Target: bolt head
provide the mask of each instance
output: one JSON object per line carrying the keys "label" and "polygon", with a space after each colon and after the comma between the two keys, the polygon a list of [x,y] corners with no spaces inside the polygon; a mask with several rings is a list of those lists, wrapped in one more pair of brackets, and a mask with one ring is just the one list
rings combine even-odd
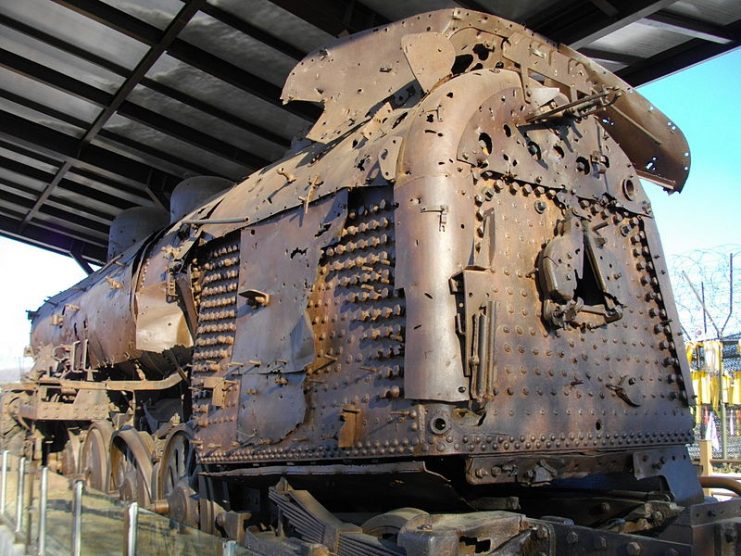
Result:
{"label": "bolt head", "polygon": [[537,539],[541,540],[545,540],[548,536],[548,531],[546,527],[542,526],[538,526],[535,530],[535,535]]}

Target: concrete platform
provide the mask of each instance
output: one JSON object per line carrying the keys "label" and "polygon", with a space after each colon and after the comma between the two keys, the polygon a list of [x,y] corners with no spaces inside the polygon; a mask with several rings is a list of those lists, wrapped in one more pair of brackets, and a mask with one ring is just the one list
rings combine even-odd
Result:
{"label": "concrete platform", "polygon": [[11,529],[4,525],[0,525],[0,554],[7,556],[23,556],[25,553],[25,546],[15,542],[15,534]]}

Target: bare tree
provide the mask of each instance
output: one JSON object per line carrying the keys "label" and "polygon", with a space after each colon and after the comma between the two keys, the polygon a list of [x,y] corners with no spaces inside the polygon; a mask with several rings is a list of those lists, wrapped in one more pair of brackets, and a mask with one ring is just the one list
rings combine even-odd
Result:
{"label": "bare tree", "polygon": [[668,262],[673,289],[681,323],[687,338],[691,340],[717,338],[741,331],[741,271],[737,268],[741,255],[741,244],[732,244],[709,249],[696,250],[671,257]]}

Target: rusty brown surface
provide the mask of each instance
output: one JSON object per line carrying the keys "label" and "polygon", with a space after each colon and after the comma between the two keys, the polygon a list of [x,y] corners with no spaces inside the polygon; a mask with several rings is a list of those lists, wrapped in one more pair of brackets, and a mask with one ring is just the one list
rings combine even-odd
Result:
{"label": "rusty brown surface", "polygon": [[87,360],[82,366],[97,368],[130,360],[137,355],[134,338],[135,324],[132,312],[133,266],[136,255],[136,248],[132,248],[125,254],[116,258],[72,288],[53,297],[38,310],[33,320],[31,341],[35,354],[45,347],[51,346],[58,361],[66,356],[60,352],[70,353],[75,343],[87,340]]}
{"label": "rusty brown surface", "polygon": [[[663,253],[641,176],[679,192],[689,169],[688,149],[681,131],[634,90],[592,62],[511,22],[463,10],[442,10],[347,38],[307,56],[287,79],[284,99],[322,102],[325,112],[283,160],[259,171],[43,306],[34,321],[35,377],[45,376],[26,395],[41,400],[45,381],[66,394],[65,404],[93,404],[90,392],[103,392],[114,428],[133,424],[144,430],[114,433],[119,490],[212,527],[217,516],[232,529],[242,523],[216,495],[191,501],[197,478],[181,476],[165,502],[151,499],[159,487],[136,475],[145,460],[157,477],[160,447],[182,431],[200,466],[212,466],[200,493],[212,488],[210,481],[258,477],[338,475],[337,467],[389,475],[410,461],[419,462],[418,485],[434,475],[423,466],[433,461],[464,482],[468,503],[479,503],[469,489],[537,485],[610,473],[647,481],[662,476],[675,501],[694,502],[701,495],[683,444],[691,441],[691,386]],[[87,415],[71,414],[79,422],[104,419],[99,406]],[[50,414],[25,410],[24,418],[58,420],[49,404]],[[451,493],[454,478],[434,473]],[[519,518],[499,524],[519,528]],[[472,529],[471,521],[450,527]]]}
{"label": "rusty brown surface", "polygon": [[[306,138],[317,140],[249,178],[136,252],[129,252],[78,287],[46,304],[34,329],[37,348],[86,340],[91,368],[133,360],[150,380],[173,366],[160,352],[193,345],[194,416],[205,462],[434,454],[626,449],[630,446],[681,443],[689,439],[688,393],[667,306],[663,303],[664,275],[648,202],[639,180],[635,154],[619,147],[627,128],[613,121],[617,109],[647,133],[672,135],[675,148],[684,139],[633,91],[587,60],[503,20],[458,10],[437,12],[366,33],[308,56],[288,78],[285,98],[322,101],[325,113]],[[655,145],[641,151],[642,158],[664,158]],[[125,326],[108,323],[120,312]]]}

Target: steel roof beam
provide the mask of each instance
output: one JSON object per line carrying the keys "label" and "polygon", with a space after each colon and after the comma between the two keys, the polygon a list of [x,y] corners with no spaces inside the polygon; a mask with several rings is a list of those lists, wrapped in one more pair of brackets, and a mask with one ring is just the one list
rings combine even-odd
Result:
{"label": "steel roof beam", "polygon": [[84,247],[76,243],[73,248],[69,252],[69,256],[71,256],[83,270],[88,275],[92,274],[94,270],[83,256],[82,251]]}
{"label": "steel roof beam", "polygon": [[46,203],[47,206],[57,209],[74,216],[80,215],[90,221],[95,222],[104,226],[108,229],[113,219],[113,217],[103,214],[67,200],[61,200],[55,197],[51,197]]}
{"label": "steel roof beam", "polygon": [[270,161],[227,142],[199,131],[191,127],[166,117],[152,110],[130,102],[126,101],[120,106],[119,113],[132,120],[171,136],[229,161],[238,163],[254,170],[258,169],[270,164]]}
{"label": "steel roof beam", "polygon": [[[147,145],[116,134],[105,129],[101,129],[98,136],[131,148],[159,160],[167,162],[182,169],[182,175],[189,171],[199,174],[214,174],[213,170],[203,167]],[[0,88],[0,98],[5,98],[22,106],[29,108],[77,127],[84,129],[88,124],[84,121],[50,107],[35,102]],[[51,162],[57,166],[60,162],[56,160]],[[163,169],[164,173],[169,174],[169,170]],[[35,158],[38,158],[39,154],[34,154]]]}
{"label": "steel roof beam", "polygon": [[[52,175],[40,169],[29,166],[19,161],[8,158],[0,154],[0,167],[11,172],[43,183],[48,182]],[[37,195],[39,190],[34,190]]]}
{"label": "steel roof beam", "polygon": [[89,144],[98,132],[116,112],[125,101],[130,93],[174,41],[179,33],[189,22],[206,0],[189,0],[170,22],[159,40],[153,44],[121,86],[116,92],[99,115],[80,140],[82,146]]}
{"label": "steel roof beam", "polygon": [[251,95],[290,113],[311,122],[315,121],[321,113],[321,108],[309,103],[294,102],[284,105],[280,99],[281,93],[281,87],[276,86],[250,73],[231,63],[179,39],[173,49],[168,50],[169,55],[184,63],[211,75]]}
{"label": "steel roof beam", "polygon": [[85,49],[81,48],[32,26],[0,13],[0,24],[41,42],[85,60],[118,75],[126,76],[131,72],[116,63],[103,57],[97,55]]}
{"label": "steel roof beam", "polygon": [[[85,206],[83,206],[70,200],[52,196],[47,200],[47,204],[72,214],[81,214],[89,219],[108,226],[113,219],[113,216]],[[28,187],[0,177],[0,187],[26,197],[34,203],[38,194],[37,190]],[[60,186],[59,190],[63,189]]]}
{"label": "steel roof beam", "polygon": [[171,175],[171,171],[161,162],[165,162],[182,169],[182,173],[178,176],[173,186],[189,173],[204,175],[220,175],[212,169],[208,169],[198,164],[188,161],[176,156],[135,140],[113,133],[104,129],[98,135],[98,137],[124,146],[146,155],[150,158],[155,160],[147,163],[162,172]]}
{"label": "steel roof beam", "polygon": [[0,65],[12,71],[48,85],[56,89],[93,103],[99,106],[104,106],[113,97],[108,93],[81,81],[7,50],[0,48]]}
{"label": "steel roof beam", "polygon": [[[183,176],[186,169],[198,174],[213,174],[214,172],[161,151],[149,146],[115,134],[106,130],[101,130],[98,136],[123,145],[158,160],[164,161],[184,169]],[[85,122],[63,113],[21,97],[0,88],[0,97],[8,99],[18,104],[35,110],[75,126],[84,128]],[[6,143],[0,140],[0,146],[4,146],[18,153],[51,165],[59,166],[65,161],[59,157],[52,159],[44,156],[37,152],[26,149],[10,143]],[[174,185],[176,176],[172,176],[167,169],[163,171],[155,170],[161,176],[160,180],[164,182],[162,189],[168,189]],[[140,184],[153,202],[166,209],[161,196],[151,190],[151,183]],[[117,189],[125,189],[124,185],[114,179],[108,183]],[[102,175],[88,176],[94,180],[102,183],[106,183]],[[156,178],[150,171],[149,182]],[[74,168],[75,172],[80,173],[80,168]]]}
{"label": "steel roof beam", "polygon": [[290,145],[290,139],[283,136],[275,132],[245,119],[231,112],[228,112],[218,107],[191,96],[179,90],[154,80],[147,78],[143,78],[140,84],[154,91],[198,110],[213,117],[233,125],[258,137],[287,149]]}
{"label": "steel roof beam", "polygon": [[38,214],[39,210],[63,178],[67,172],[72,166],[72,160],[68,159],[58,168],[53,177],[48,183],[35,202],[24,217],[20,226],[21,231],[25,228],[32,219]]}
{"label": "steel roof beam", "polygon": [[[112,217],[92,210],[70,201],[62,201],[47,196],[44,200],[44,206],[40,208],[39,212],[46,213],[61,218],[72,220],[77,224],[93,230],[106,231],[110,225]],[[36,205],[39,191],[15,183],[5,179],[0,179],[0,186],[4,186],[5,190],[3,194],[5,200],[24,207],[29,210]],[[18,227],[21,232],[29,224],[25,215]],[[21,194],[22,196],[14,195],[9,189]],[[21,198],[24,202],[18,202]]]}
{"label": "steel roof beam", "polygon": [[[99,187],[100,184],[116,190],[135,191],[138,199],[141,195],[140,189],[147,186],[138,182],[127,183],[123,187],[118,175],[107,175],[107,173],[101,173],[99,169],[76,164],[70,172],[70,173],[83,178],[92,182],[91,187]],[[162,179],[166,180],[173,186],[177,184],[179,180],[172,180],[172,175],[156,171],[150,172],[150,181],[154,181],[158,176]]]}
{"label": "steel roof beam", "polygon": [[11,151],[19,155],[27,157],[44,164],[58,166],[61,161],[61,157],[53,158],[45,155],[36,151],[29,149],[23,147],[6,140],[0,139],[0,147]]}
{"label": "steel roof beam", "polygon": [[552,40],[567,44],[575,49],[580,49],[617,30],[642,19],[674,3],[677,0],[624,0],[612,6],[620,10],[614,15],[608,15],[590,0],[573,2],[569,7],[565,8],[561,2],[529,19],[528,26]]}
{"label": "steel roof beam", "polygon": [[604,50],[587,47],[579,49],[579,52],[590,58],[627,65],[630,65],[641,61],[644,59],[637,56],[614,52],[609,52]]}
{"label": "steel roof beam", "polygon": [[[94,189],[79,183],[73,180],[65,178],[60,183],[60,188],[64,188],[89,197],[99,202],[110,206],[117,210],[123,210],[135,206],[141,205],[146,199],[144,192],[129,193],[129,197],[134,196],[134,200],[130,198],[126,199],[117,197]],[[34,180],[43,183],[48,183],[53,178],[54,174],[29,166],[21,162],[0,156],[0,166],[14,173]],[[36,195],[40,194],[38,190],[33,190]]]}
{"label": "steel roof beam", "polygon": [[[231,113],[227,112],[200,99],[195,98],[170,86],[146,77],[141,77],[139,84],[163,95],[169,97],[219,119],[237,126],[266,140],[274,143],[283,147],[288,147],[290,143],[289,139]],[[128,77],[131,72],[128,68],[106,59],[35,28],[0,13],[0,24],[19,32],[104,69],[122,77]]]}
{"label": "steel roof beam", "polygon": [[610,17],[615,16],[619,14],[619,10],[612,3],[607,0],[590,0],[590,2],[600,9],[603,13]]}
{"label": "steel roof beam", "polygon": [[724,44],[709,42],[702,39],[692,39],[675,47],[648,58],[637,64],[618,71],[617,75],[632,85],[637,86],[670,74],[731,50],[741,44],[741,19],[729,25],[724,27],[724,32],[733,37],[737,37],[736,42]]}
{"label": "steel roof beam", "polygon": [[212,4],[207,3],[202,7],[200,11],[221,22],[267,46],[296,61],[300,60],[307,54],[304,51],[288,43],[276,36],[258,27],[231,13]]}
{"label": "steel roof beam", "polygon": [[269,0],[274,4],[318,28],[334,36],[339,36],[345,33],[352,33],[389,23],[388,19],[358,1],[334,0],[313,0],[309,2],[302,0]]}
{"label": "steel roof beam", "polygon": [[[103,174],[111,174],[97,168],[93,172],[76,165],[71,171],[77,176],[91,181],[94,185],[88,189],[89,193],[87,196],[100,203],[119,208],[141,205],[146,199],[146,186],[135,182],[133,187],[126,185],[120,180],[120,176],[108,177]],[[65,159],[54,160],[39,153],[25,148],[8,140],[0,139],[0,146],[13,152],[52,165],[60,165]],[[67,183],[70,191],[78,192],[79,187],[84,187],[73,179],[68,180],[64,179],[59,187],[66,187]],[[98,194],[101,187],[116,190],[116,195],[110,195],[103,193]],[[28,169],[39,170],[30,166],[23,165],[18,173],[26,175]],[[168,175],[157,172],[166,182],[172,184]],[[48,180],[54,174],[45,174],[40,180]],[[17,164],[24,164],[14,160],[12,161]],[[154,195],[149,193],[150,198]]]}
{"label": "steel roof beam", "polygon": [[479,2],[475,0],[454,0],[456,4],[466,9],[487,13],[492,13],[491,9],[483,5]]}
{"label": "steel roof beam", "polygon": [[34,151],[40,151],[43,155],[63,161],[72,158],[77,160],[80,165],[109,176],[117,184],[127,184],[134,190],[141,187],[151,179],[151,168],[135,160],[94,145],[89,145],[85,151],[78,154],[76,150],[77,142],[75,138],[42,125],[31,122],[13,114],[0,110],[0,137],[12,144]]}
{"label": "steel roof beam", "polygon": [[[53,219],[61,220],[63,222],[73,230],[77,230],[81,233],[88,233],[103,245],[107,245],[110,224],[103,224],[85,217],[67,208],[60,209],[50,205],[46,205],[41,208],[38,221],[43,221],[43,216]],[[20,226],[21,232],[29,224]]]}
{"label": "steel roof beam", "polygon": [[107,252],[107,238],[105,239],[91,236],[86,234],[86,230],[80,231],[65,226],[66,221],[61,224],[52,220],[43,220],[35,222],[39,228],[64,234],[65,235],[74,241],[82,241],[89,244],[98,246]]}
{"label": "steel roof beam", "polygon": [[114,210],[119,211],[138,206],[146,205],[146,199],[139,198],[137,201],[130,199],[122,199],[115,195],[101,191],[87,185],[80,183],[72,178],[66,178],[60,181],[58,189],[72,192],[91,199],[97,202],[113,208]]}
{"label": "steel roof beam", "polygon": [[23,235],[10,228],[15,222],[12,218],[0,214],[0,235],[36,247],[66,256],[70,254],[70,246],[76,245],[80,257],[94,264],[104,264],[107,256],[106,250],[102,247],[78,240],[72,238],[63,234],[32,225],[27,227]]}
{"label": "steel roof beam", "polygon": [[[221,140],[161,115],[151,110],[125,100],[118,106],[118,113],[216,155],[245,165],[254,169],[267,165],[269,161]],[[114,96],[102,90],[57,71],[17,55],[4,49],[0,49],[0,65],[25,76],[102,107],[106,107],[113,100]]]}
{"label": "steel roof beam", "polygon": [[13,218],[0,214],[0,235],[19,241],[23,243],[48,250],[65,256],[69,255],[72,245],[76,248],[78,253],[86,260],[95,264],[104,264],[107,257],[107,248],[82,238],[76,238],[69,234],[45,226],[29,225],[22,234],[17,231],[17,221]]}
{"label": "steel roof beam", "polygon": [[738,37],[734,37],[732,33],[728,33],[723,27],[665,11],[660,11],[647,17],[641,22],[647,25],[667,30],[687,36],[702,39],[706,41],[722,44],[729,44],[734,42],[738,42]]}
{"label": "steel roof beam", "polygon": [[19,195],[7,190],[7,186],[5,187],[1,187],[6,185],[4,181],[0,181],[0,187],[2,190],[3,199],[4,203],[8,203],[22,207],[27,208],[33,205],[34,201],[29,195]]}
{"label": "steel roof beam", "polygon": [[88,123],[65,112],[56,109],[50,106],[36,102],[26,97],[17,94],[0,87],[0,97],[8,100],[14,103],[38,112],[84,130]]}
{"label": "steel roof beam", "polygon": [[[166,51],[169,55],[200,70],[210,74],[276,106],[278,106],[303,118],[313,121],[320,115],[321,111],[318,107],[309,104],[295,103],[284,107],[280,100],[280,88],[247,71],[180,39],[175,39]],[[57,3],[97,21],[110,28],[151,46],[159,41],[161,32],[158,28],[105,3],[98,0],[51,0]]]}

